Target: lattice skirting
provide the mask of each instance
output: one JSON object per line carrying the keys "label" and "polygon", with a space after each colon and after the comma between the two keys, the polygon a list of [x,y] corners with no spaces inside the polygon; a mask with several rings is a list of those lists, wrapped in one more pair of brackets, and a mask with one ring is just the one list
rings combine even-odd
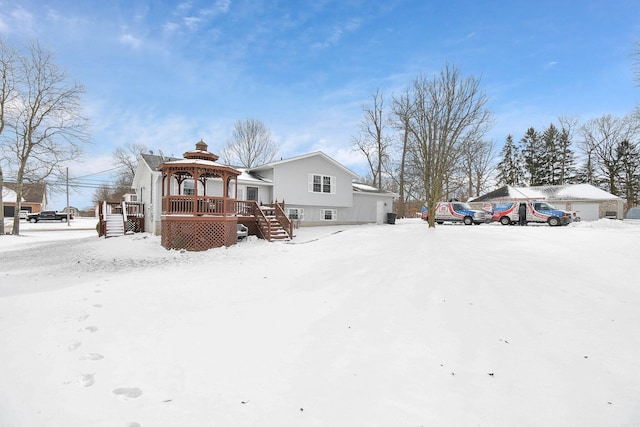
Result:
{"label": "lattice skirting", "polygon": [[168,220],[162,219],[161,224],[162,231],[161,236],[161,245],[167,249],[183,249],[191,251],[202,251],[213,248],[234,245],[237,241],[237,236],[236,221],[234,217],[230,220],[216,218],[216,221],[200,218],[181,218]]}

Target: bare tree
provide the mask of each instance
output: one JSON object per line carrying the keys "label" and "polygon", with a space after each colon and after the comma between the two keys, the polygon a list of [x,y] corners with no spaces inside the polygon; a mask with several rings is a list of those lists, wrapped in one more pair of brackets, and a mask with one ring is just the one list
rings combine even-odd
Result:
{"label": "bare tree", "polygon": [[594,169],[600,173],[599,183],[605,184],[607,189],[611,194],[620,195],[620,190],[617,179],[622,171],[623,165],[620,155],[620,146],[625,141],[635,141],[640,130],[638,121],[631,115],[620,118],[608,114],[596,119],[591,119],[582,126],[581,133],[584,139],[580,145],[582,150],[595,165]]}
{"label": "bare tree", "polygon": [[76,158],[80,153],[80,145],[88,140],[87,121],[81,114],[81,96],[84,92],[84,87],[76,83],[69,83],[67,76],[53,61],[51,53],[42,49],[37,42],[32,42],[25,50],[25,54],[18,54],[15,61],[16,83],[15,90],[16,97],[5,113],[6,126],[0,147],[8,163],[9,170],[16,179],[16,206],[12,234],[19,234],[19,213],[24,183],[35,182],[43,182],[50,177],[62,174],[62,169],[67,162]]}
{"label": "bare tree", "polygon": [[271,137],[271,132],[260,120],[249,118],[244,120],[240,120],[235,123],[231,139],[226,144],[222,151],[222,158],[225,163],[231,165],[237,165],[245,168],[249,168],[271,162],[274,159],[277,152],[277,147]]}
{"label": "bare tree", "polygon": [[378,88],[372,96],[372,100],[370,104],[363,106],[364,116],[361,123],[361,131],[359,136],[354,139],[355,147],[364,154],[369,166],[371,174],[373,178],[372,185],[375,187],[382,188],[382,175],[389,157],[388,152],[390,141],[385,131],[384,96]]}
{"label": "bare tree", "polygon": [[486,188],[491,175],[492,169],[494,168],[496,155],[494,148],[494,143],[491,141],[478,141],[468,140],[462,146],[462,150],[460,162],[460,167],[464,175],[464,180],[466,183],[466,198],[477,196]]}
{"label": "bare tree", "polygon": [[142,144],[129,143],[124,146],[126,147],[118,147],[113,154],[114,165],[118,168],[119,175],[122,179],[123,182],[133,182],[138,163],[138,159],[141,154],[148,152],[148,148]]}
{"label": "bare tree", "polygon": [[400,132],[399,143],[400,158],[397,170],[397,174],[399,199],[397,215],[400,219],[406,217],[405,206],[407,199],[407,195],[413,194],[406,184],[412,181],[407,179],[408,159],[411,135],[410,128],[412,113],[412,101],[409,89],[407,89],[399,96],[393,98],[392,114],[393,114],[392,122],[394,127]]}
{"label": "bare tree", "polygon": [[[6,118],[6,112],[15,97],[15,88],[16,84],[15,79],[15,71],[16,53],[13,48],[0,39],[0,139],[5,128]],[[4,181],[2,165],[4,159],[0,155],[0,236],[5,235],[4,222],[4,214],[3,187]]]}
{"label": "bare tree", "polygon": [[138,160],[140,155],[149,151],[145,145],[141,144],[130,143],[122,147],[118,147],[113,154],[113,163],[117,170],[117,176],[115,180],[111,185],[107,184],[100,185],[94,192],[92,198],[92,203],[97,204],[103,201],[117,202],[121,202],[125,194],[130,193],[132,184],[138,164]]}
{"label": "bare tree", "polygon": [[[462,152],[461,147],[472,141],[481,141],[491,123],[491,114],[485,107],[489,98],[480,90],[480,81],[471,77],[462,78],[458,69],[447,64],[440,74],[430,79],[420,75],[413,83],[413,111],[410,129],[413,138],[412,153],[421,171],[427,198],[428,211],[434,213],[436,204],[443,194],[443,187],[446,179],[458,162]],[[435,227],[435,215],[429,215],[429,228]]]}

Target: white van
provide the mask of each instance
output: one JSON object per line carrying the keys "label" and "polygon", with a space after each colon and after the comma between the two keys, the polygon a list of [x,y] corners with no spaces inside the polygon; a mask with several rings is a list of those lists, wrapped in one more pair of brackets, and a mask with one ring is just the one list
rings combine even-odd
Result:
{"label": "white van", "polygon": [[[457,202],[438,202],[436,205],[436,210],[435,223],[442,224],[445,222],[461,222],[466,225],[486,223],[487,219],[485,212],[481,210],[473,210],[467,203]],[[422,210],[422,220],[428,220],[428,213],[426,205],[423,205]]]}
{"label": "white van", "polygon": [[572,213],[557,209],[548,203],[541,201],[525,200],[527,201],[510,201],[494,203],[492,217],[493,221],[499,222],[503,225],[509,225],[518,223],[519,217],[518,209],[521,203],[525,203],[527,208],[526,219],[526,223],[547,223],[551,226],[567,225],[572,222]]}

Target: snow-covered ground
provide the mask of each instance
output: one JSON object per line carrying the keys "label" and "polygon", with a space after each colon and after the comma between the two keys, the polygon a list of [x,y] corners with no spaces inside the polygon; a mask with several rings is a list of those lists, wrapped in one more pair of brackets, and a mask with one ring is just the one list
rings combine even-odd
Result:
{"label": "snow-covered ground", "polygon": [[395,225],[339,226],[299,229],[293,243],[269,243],[254,238],[234,246],[197,253],[164,250],[157,236],[141,234],[109,239],[97,238],[94,220],[77,219],[67,224],[23,224],[21,236],[0,236],[0,425],[15,427],[49,426],[153,427],[172,426],[548,426],[640,426],[640,289],[639,270],[640,224],[609,220],[552,228],[547,226],[445,225],[429,230],[421,220],[398,220]]}

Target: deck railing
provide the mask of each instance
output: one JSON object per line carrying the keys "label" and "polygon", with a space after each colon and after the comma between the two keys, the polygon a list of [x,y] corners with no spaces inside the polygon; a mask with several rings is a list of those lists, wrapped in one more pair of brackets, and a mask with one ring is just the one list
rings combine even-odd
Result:
{"label": "deck railing", "polygon": [[162,200],[162,208],[163,214],[169,215],[173,214],[178,215],[236,215],[236,199],[225,199],[221,197],[201,196],[196,197],[188,195],[172,195],[170,196],[164,196]]}

